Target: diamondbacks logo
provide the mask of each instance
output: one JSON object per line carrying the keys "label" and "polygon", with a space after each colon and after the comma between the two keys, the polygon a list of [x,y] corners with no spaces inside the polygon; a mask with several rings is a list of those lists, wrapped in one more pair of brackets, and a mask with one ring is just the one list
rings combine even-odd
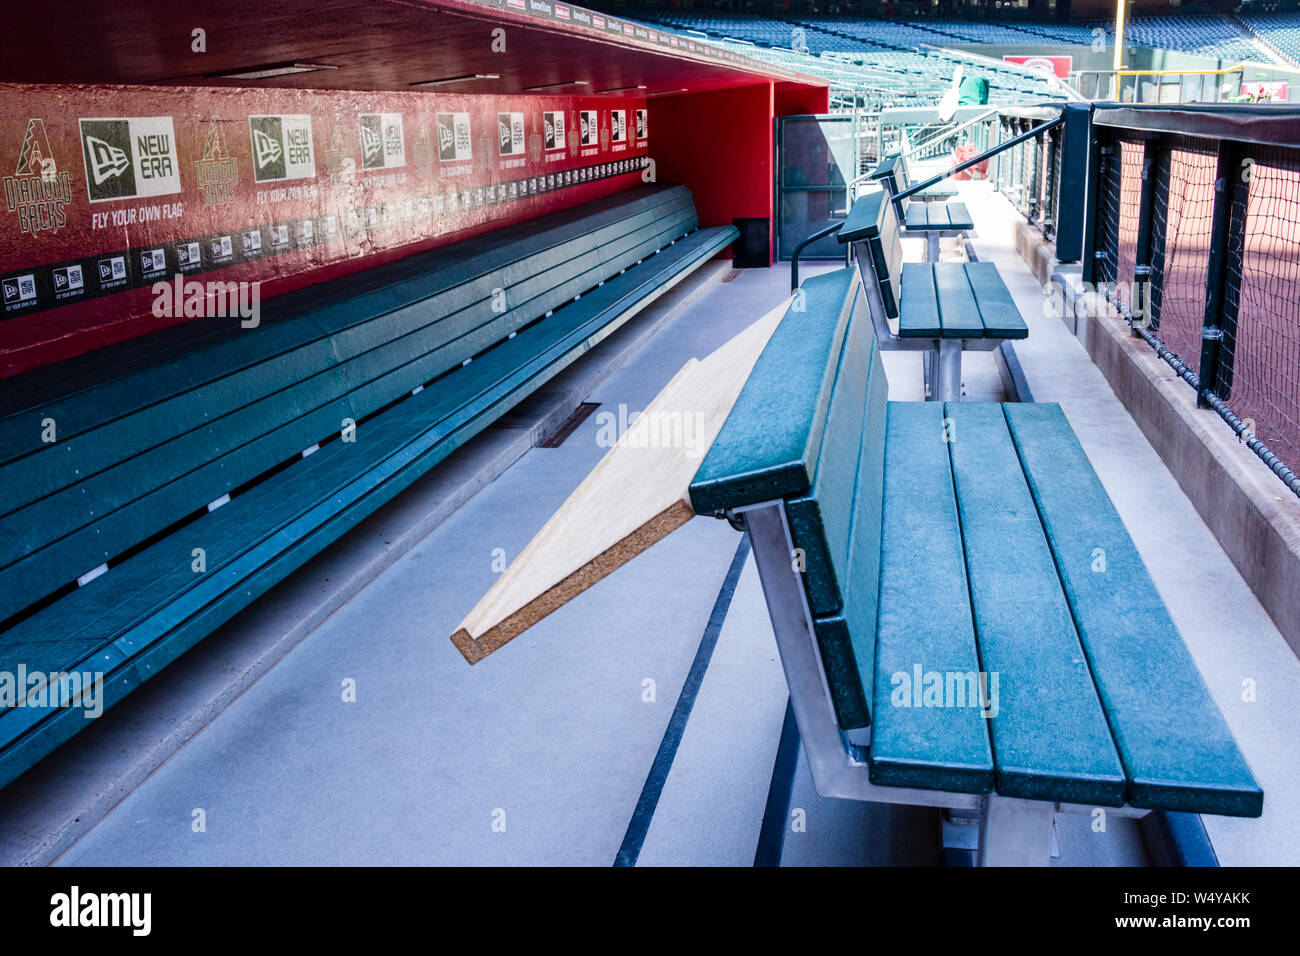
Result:
{"label": "diamondbacks logo", "polygon": [[472,144],[469,113],[438,113],[436,117],[439,161],[464,162],[472,159]]}
{"label": "diamondbacks logo", "polygon": [[405,165],[405,156],[402,115],[398,113],[383,113],[379,114],[359,114],[363,169],[397,168]]}
{"label": "diamondbacks logo", "polygon": [[220,118],[212,116],[204,140],[201,158],[195,162],[198,185],[206,206],[218,206],[235,202],[235,187],[239,183],[236,158],[228,152]]}
{"label": "diamondbacks logo", "polygon": [[648,114],[646,109],[638,109],[635,111],[636,139],[639,143],[648,139]]}
{"label": "diamondbacks logo", "polygon": [[525,150],[525,130],[523,112],[498,113],[498,136],[499,156],[505,156],[522,155]]}
{"label": "diamondbacks logo", "polygon": [[544,148],[547,152],[564,150],[566,146],[565,116],[563,112],[543,112],[544,134]]}
{"label": "diamondbacks logo", "polygon": [[71,200],[70,180],[67,171],[60,172],[49,148],[43,121],[39,119],[30,119],[19,151],[15,174],[4,177],[3,184],[7,212],[17,213],[20,233],[34,235],[47,230],[54,234],[67,223],[64,208]]}
{"label": "diamondbacks logo", "polygon": [[592,146],[598,143],[598,111],[584,111],[579,112],[580,122],[580,146]]}
{"label": "diamondbacks logo", "polygon": [[146,117],[140,118],[83,119],[79,121],[89,198],[92,203],[139,197],[151,197],[181,192],[181,186],[172,117]]}
{"label": "diamondbacks logo", "polygon": [[612,141],[615,143],[622,143],[627,141],[626,111],[622,110],[611,110],[611,119]]}
{"label": "diamondbacks logo", "polygon": [[252,144],[254,181],[265,182],[315,177],[315,168],[310,115],[256,115],[249,117],[250,137]]}

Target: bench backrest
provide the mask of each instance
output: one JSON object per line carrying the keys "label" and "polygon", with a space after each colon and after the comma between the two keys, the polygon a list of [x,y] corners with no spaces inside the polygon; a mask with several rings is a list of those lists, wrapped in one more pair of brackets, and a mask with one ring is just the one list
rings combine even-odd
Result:
{"label": "bench backrest", "polygon": [[806,596],[813,615],[827,680],[842,728],[865,727],[872,676],[879,571],[886,413],[888,386],[872,322],[863,305],[858,277],[850,267],[809,279],[802,285],[803,299],[795,302],[769,341],[689,488],[696,513],[715,513],[775,499],[785,500],[796,566],[801,567]]}
{"label": "bench backrest", "polygon": [[890,319],[898,319],[903,253],[901,238],[895,206],[884,189],[875,188],[865,192],[857,198],[837,236],[841,243],[852,243],[863,281],[867,286],[868,298]]}
{"label": "bench backrest", "polygon": [[[238,319],[204,319],[146,342],[126,343],[108,358],[92,356],[63,368],[17,376],[0,391],[0,483],[6,493],[0,505],[0,622],[205,509],[206,505],[294,459],[308,447],[338,435],[346,419],[357,423],[446,373],[698,226],[692,199],[685,187],[656,186],[618,195],[277,298],[267,304],[259,327],[241,330]],[[62,387],[38,384],[51,377]],[[53,427],[57,441],[43,441]]]}

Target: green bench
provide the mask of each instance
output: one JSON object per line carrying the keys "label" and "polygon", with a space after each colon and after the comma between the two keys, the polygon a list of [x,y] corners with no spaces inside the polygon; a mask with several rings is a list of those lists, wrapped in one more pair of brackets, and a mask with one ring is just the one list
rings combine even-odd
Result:
{"label": "green bench", "polygon": [[1142,563],[1140,556],[1059,406],[1052,404],[890,402],[875,323],[863,305],[860,278],[850,267],[805,281],[802,308],[792,308],[763,351],[689,489],[695,512],[726,517],[749,534],[789,688],[794,716],[817,790],[825,796],[946,808],[957,845],[978,832],[979,859],[986,864],[1046,864],[1055,812],[1105,812],[1140,818],[1154,809],[1258,817],[1264,798]]}
{"label": "green bench", "polygon": [[925,352],[928,396],[939,401],[959,401],[961,396],[961,363],[963,351],[996,349],[1004,342],[1028,337],[1028,327],[993,262],[940,262],[904,263],[895,209],[884,190],[876,189],[858,197],[837,235],[841,243],[852,245],[854,258],[860,271],[868,309],[881,348],[892,350],[917,350]]}
{"label": "green bench", "polygon": [[[896,153],[881,159],[869,174],[869,179],[879,181],[889,176],[898,187],[897,192],[909,188],[912,182],[910,163]],[[955,199],[959,194],[956,188],[944,181],[917,193],[911,198],[920,202],[945,202]]]}
{"label": "green bench", "polygon": [[[940,258],[939,240],[944,237],[963,236],[974,229],[973,219],[965,203],[944,201],[947,195],[956,195],[955,191],[946,194],[942,187],[934,187],[929,191],[894,201],[904,234],[923,237],[926,241],[926,261],[938,262]],[[897,196],[910,187],[905,161],[896,156],[884,160],[872,171],[871,178],[880,184],[890,196]]]}
{"label": "green bench", "polygon": [[[113,704],[385,503],[735,239],[734,227],[699,228],[692,197],[685,187],[650,185],[275,298],[268,303],[257,328],[241,329],[238,319],[203,319],[0,382],[0,673],[102,673],[104,703]],[[83,708],[14,705],[0,708],[0,787],[6,784],[87,724]]]}

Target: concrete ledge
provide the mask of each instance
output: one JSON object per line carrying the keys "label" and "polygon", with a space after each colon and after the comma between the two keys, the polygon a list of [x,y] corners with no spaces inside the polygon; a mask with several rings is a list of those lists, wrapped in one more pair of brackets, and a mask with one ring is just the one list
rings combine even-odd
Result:
{"label": "concrete ledge", "polygon": [[1300,657],[1300,500],[1295,497],[1213,412],[1196,408],[1196,395],[1143,340],[1132,335],[1125,321],[1111,308],[1082,320],[1074,317],[1079,291],[1074,275],[1057,273],[1052,278],[1065,289],[1066,325],[1080,339],[1091,358],[1166,465],[1294,651]]}
{"label": "concrete ledge", "polygon": [[440,463],[406,490],[125,699],[68,742],[0,792],[0,865],[45,865],[56,859],[331,615],[557,427],[591,393],[655,335],[731,271],[730,262],[718,260],[707,263],[625,323],[499,421]]}
{"label": "concrete ledge", "polygon": [[1045,240],[1037,228],[1022,219],[1018,219],[1015,229],[1015,244],[1018,252],[1042,286],[1047,286],[1057,265],[1056,258],[1056,248],[1054,244]]}

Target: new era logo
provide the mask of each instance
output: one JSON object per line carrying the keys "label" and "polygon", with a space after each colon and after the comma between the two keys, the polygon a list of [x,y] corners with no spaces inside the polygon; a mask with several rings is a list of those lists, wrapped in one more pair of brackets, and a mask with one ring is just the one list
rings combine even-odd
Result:
{"label": "new era logo", "polygon": [[80,290],[84,285],[81,265],[75,265],[54,269],[53,274],[54,283],[56,292],[70,292]]}
{"label": "new era logo", "polygon": [[86,136],[86,144],[89,157],[92,180],[97,187],[109,179],[121,175],[130,165],[130,160],[125,151],[116,147],[105,141],[92,136]]}
{"label": "new era logo", "polygon": [[98,273],[101,285],[107,283],[118,282],[126,279],[125,256],[117,256],[98,260],[97,265]]}
{"label": "new era logo", "polygon": [[4,279],[1,285],[4,305],[19,304],[34,301],[36,297],[35,275],[28,274]]}
{"label": "new era logo", "polygon": [[279,140],[262,130],[254,128],[252,132],[252,137],[255,163],[259,169],[263,169],[277,162],[281,158],[283,151]]}

